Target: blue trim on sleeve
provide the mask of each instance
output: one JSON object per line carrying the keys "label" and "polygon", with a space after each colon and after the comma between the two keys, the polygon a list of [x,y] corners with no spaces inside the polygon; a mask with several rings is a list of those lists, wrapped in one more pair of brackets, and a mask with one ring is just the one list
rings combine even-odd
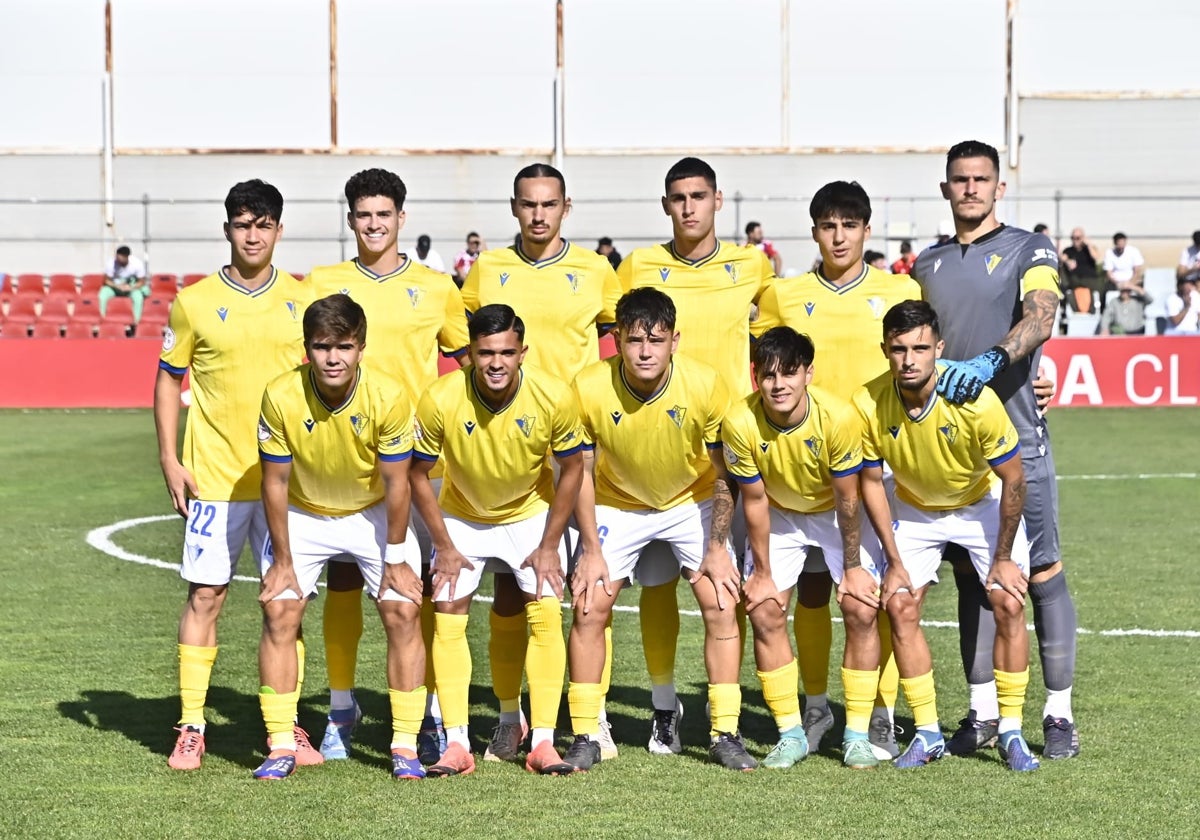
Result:
{"label": "blue trim on sleeve", "polygon": [[859,469],[872,468],[881,468],[884,462],[882,459],[876,460],[864,459]]}
{"label": "blue trim on sleeve", "polygon": [[291,455],[281,456],[267,453],[260,450],[260,459],[274,463],[291,463],[293,459]]}
{"label": "blue trim on sleeve", "polygon": [[757,474],[751,477],[745,477],[737,475],[731,473],[730,475],[740,484],[750,484],[758,482],[762,480],[760,474]]}
{"label": "blue trim on sleeve", "polygon": [[852,468],[845,470],[831,470],[831,477],[838,478],[854,475],[860,472],[868,462],[860,462],[859,464]]}
{"label": "blue trim on sleeve", "polygon": [[381,461],[390,462],[400,462],[408,459],[413,456],[413,450],[409,450],[400,454],[386,454],[380,453],[378,457]]}
{"label": "blue trim on sleeve", "polygon": [[717,449],[721,449],[723,445],[720,441],[709,443],[705,444],[707,449],[712,450]]}
{"label": "blue trim on sleeve", "polygon": [[581,443],[570,449],[565,451],[560,451],[554,450],[553,453],[555,457],[560,459],[572,456],[573,455],[584,450],[588,446]]}
{"label": "blue trim on sleeve", "polygon": [[994,459],[989,459],[988,462],[992,467],[1002,464],[1019,454],[1020,450],[1020,445],[1018,444],[1009,452]]}
{"label": "blue trim on sleeve", "polygon": [[413,455],[415,459],[428,462],[436,462],[439,456],[426,454],[416,450],[413,450]]}
{"label": "blue trim on sleeve", "polygon": [[458,358],[468,351],[469,347],[466,346],[449,352],[443,352],[442,355],[445,358]]}
{"label": "blue trim on sleeve", "polygon": [[581,448],[586,451],[595,451],[595,443],[587,444],[589,443],[581,444]]}
{"label": "blue trim on sleeve", "polygon": [[187,373],[187,368],[177,368],[160,359],[159,362],[159,368],[173,374],[181,376]]}

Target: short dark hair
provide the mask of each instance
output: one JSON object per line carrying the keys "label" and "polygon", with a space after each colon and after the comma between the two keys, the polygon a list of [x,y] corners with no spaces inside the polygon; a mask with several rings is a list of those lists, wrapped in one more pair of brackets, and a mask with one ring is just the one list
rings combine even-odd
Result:
{"label": "short dark hair", "polygon": [[863,255],[863,261],[869,264],[873,263],[875,260],[887,257],[884,253],[873,250],[866,250]]}
{"label": "short dark hair", "polygon": [[906,239],[901,241],[900,246],[900,253],[902,254],[911,253],[913,249],[912,242]]}
{"label": "short dark hair", "polygon": [[375,196],[380,196],[392,199],[398,212],[402,210],[407,194],[406,186],[399,176],[392,172],[377,167],[358,172],[346,182],[344,191],[350,210],[354,211],[358,200]]}
{"label": "short dark hair", "polygon": [[1035,225],[1032,232],[1036,234],[1041,233],[1046,233],[1049,229],[1049,225],[1042,223],[1040,223]]}
{"label": "short dark hair", "polygon": [[259,179],[251,179],[234,185],[227,194],[224,204],[228,221],[243,212],[252,214],[255,219],[266,218],[279,222],[282,216],[283,198],[279,190],[274,186]]}
{"label": "short dark hair", "polygon": [[891,337],[928,325],[936,338],[940,337],[940,323],[936,312],[926,300],[907,300],[890,308],[883,318],[883,338],[885,342]]}
{"label": "short dark hair", "polygon": [[604,236],[599,238],[597,245],[598,247],[603,246],[611,246],[614,244],[611,237]]}
{"label": "short dark hair", "polygon": [[475,231],[469,231],[466,236],[466,240],[469,242],[470,239],[474,237],[479,237],[479,234]]}
{"label": "short dark hair", "polygon": [[1113,235],[1112,240],[1114,244],[1119,240],[1123,239],[1127,239],[1126,233],[1118,231]]}
{"label": "short dark hair", "polygon": [[520,341],[524,342],[525,326],[522,320],[508,304],[489,304],[480,308],[469,317],[468,322],[469,337],[472,342],[479,338],[506,332],[510,330],[515,331]]}
{"label": "short dark hair", "polygon": [[860,221],[864,224],[869,224],[872,212],[869,198],[865,190],[858,182],[835,181],[826,184],[819,189],[811,201],[809,211],[814,225],[824,219],[835,217]]}
{"label": "short dark hair", "polygon": [[427,235],[423,234],[418,236],[416,243],[418,249],[423,247],[427,249],[431,247],[431,238]]}
{"label": "short dark hair", "polygon": [[779,326],[769,330],[758,339],[753,348],[753,362],[756,375],[761,375],[776,369],[785,375],[791,375],[802,367],[806,368],[812,365],[815,354],[815,348],[810,338],[788,326]]}
{"label": "short dark hair", "polygon": [[616,308],[617,330],[624,335],[636,327],[642,327],[648,334],[656,327],[662,327],[669,331],[674,332],[676,321],[676,308],[672,299],[663,292],[652,287],[639,287],[623,295],[618,302]]}
{"label": "short dark hair", "polygon": [[1195,246],[1200,247],[1200,230],[1198,230],[1193,232],[1192,237],[1192,241]]}
{"label": "short dark hair", "polygon": [[307,348],[313,341],[321,337],[345,338],[352,337],[361,345],[365,344],[367,333],[367,320],[363,308],[346,294],[337,293],[315,301],[308,306],[304,313],[303,322],[304,343]]}
{"label": "short dark hair", "polygon": [[131,255],[131,250],[129,246],[122,245],[116,249],[116,254],[120,256],[125,256],[127,257]]}
{"label": "short dark hair", "polygon": [[984,142],[975,140],[967,140],[958,143],[951,147],[947,154],[946,164],[947,176],[949,172],[949,168],[953,161],[965,158],[986,157],[992,162],[996,172],[1000,173],[1000,161],[998,152],[996,148]]}
{"label": "short dark hair", "polygon": [[712,167],[704,161],[695,157],[685,157],[676,162],[668,171],[665,178],[665,193],[669,194],[673,183],[679,180],[696,177],[703,177],[710,188],[715,191],[717,187],[716,174]]}
{"label": "short dark hair", "polygon": [[761,223],[755,221],[751,221],[746,224],[745,229],[745,233],[748,237],[752,231],[756,229],[761,227]]}
{"label": "short dark hair", "polygon": [[559,183],[563,196],[566,196],[565,178],[561,172],[553,166],[545,163],[534,163],[523,168],[516,174],[513,184],[513,196],[517,195],[519,182],[524,179],[541,178],[555,178]]}

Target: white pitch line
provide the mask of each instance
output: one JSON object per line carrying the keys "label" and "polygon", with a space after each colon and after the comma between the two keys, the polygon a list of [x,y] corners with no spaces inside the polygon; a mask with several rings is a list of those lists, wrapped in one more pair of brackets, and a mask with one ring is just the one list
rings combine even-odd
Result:
{"label": "white pitch line", "polygon": [[[146,524],[182,519],[176,515],[160,515],[124,520],[89,531],[86,537],[87,544],[105,554],[120,560],[167,570],[178,571],[179,565],[133,553],[122,548],[111,539],[114,534]],[[1190,630],[1155,630],[1138,628],[1101,630],[1096,631],[1078,627],[1077,634],[1110,637],[1195,638],[1200,638],[1200,631]],[[922,622],[922,626],[939,629],[958,629],[958,622],[928,620]],[[614,605],[614,612],[635,613],[639,611],[638,606]],[[700,617],[701,613],[697,610],[679,610],[681,616]],[[259,582],[257,577],[238,575],[233,580],[248,582]],[[483,603],[491,603],[493,598],[477,594],[473,600]],[[841,618],[833,617],[834,622],[841,622]],[[571,608],[571,604],[563,604],[567,609]],[[1028,629],[1033,630],[1033,624]]]}
{"label": "white pitch line", "polygon": [[1200,478],[1200,473],[1152,473],[1130,474],[1096,474],[1062,475],[1057,476],[1057,480],[1061,481],[1080,480],[1088,481],[1093,480],[1135,480],[1158,479],[1188,479],[1192,480]]}

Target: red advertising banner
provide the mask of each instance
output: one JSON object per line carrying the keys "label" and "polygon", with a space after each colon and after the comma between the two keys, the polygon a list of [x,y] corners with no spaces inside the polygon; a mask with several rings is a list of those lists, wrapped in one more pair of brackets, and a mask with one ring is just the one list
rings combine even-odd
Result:
{"label": "red advertising banner", "polygon": [[[0,408],[114,408],[151,407],[160,345],[158,340],[136,339],[0,339]],[[1054,338],[1044,346],[1043,365],[1046,375],[1056,383],[1055,405],[1064,407],[1091,406],[1195,406],[1200,404],[1200,337],[1100,337],[1092,338]],[[456,366],[446,359],[443,372]],[[602,356],[612,353],[611,346],[605,346]]]}

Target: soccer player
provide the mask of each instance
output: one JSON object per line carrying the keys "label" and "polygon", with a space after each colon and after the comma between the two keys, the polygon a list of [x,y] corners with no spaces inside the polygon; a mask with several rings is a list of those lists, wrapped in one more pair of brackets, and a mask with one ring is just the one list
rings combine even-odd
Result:
{"label": "soccer player", "polygon": [[[941,757],[946,747],[938,721],[931,655],[919,623],[923,602],[947,543],[958,543],[968,554],[994,614],[997,632],[992,657],[1000,707],[998,730],[1001,756],[1014,771],[1033,771],[1039,766],[1021,732],[1023,702],[1028,681],[1029,641],[1023,612],[1028,580],[1029,546],[1022,521],[1026,484],[1017,432],[994,391],[981,390],[974,401],[960,406],[939,395],[937,361],[943,349],[937,314],[927,301],[906,301],[890,309],[883,319],[883,347],[891,370],[861,387],[852,400],[863,424],[862,493],[869,517],[883,544],[887,565],[880,598],[891,619],[894,650],[903,688],[918,730],[905,752],[894,761],[898,768],[918,767]],[[896,485],[894,506],[889,504],[882,480],[882,461],[892,465]]]}
{"label": "soccer player", "polygon": [[[662,209],[672,222],[672,239],[666,243],[632,250],[616,272],[624,291],[650,286],[668,294],[676,307],[676,326],[680,333],[679,354],[716,367],[733,399],[751,392],[749,356],[751,308],[776,277],[764,252],[717,239],[714,218],[724,202],[712,167],[700,159],[689,157],[677,161],[666,173]],[[682,709],[674,685],[675,652],[679,629],[677,594],[678,563],[663,545],[655,543],[640,562],[635,575],[641,585],[640,614],[644,652],[651,680],[653,713],[649,751],[659,754],[679,753],[678,726]]]}
{"label": "soccer player", "polygon": [[[569,384],[585,366],[599,360],[598,337],[611,328],[620,288],[609,261],[599,254],[566,241],[560,231],[572,208],[561,172],[548,164],[536,163],[522,168],[515,176],[510,208],[521,229],[518,244],[482,252],[471,268],[462,287],[463,300],[469,313],[493,303],[505,303],[519,313],[526,328],[527,362]],[[527,654],[525,600],[511,575],[499,573],[495,578],[495,596],[490,614],[489,650],[494,690],[500,706],[500,718],[483,758],[508,762],[515,758],[529,730],[520,705],[522,670]],[[616,748],[605,720],[602,732],[605,758],[616,758]],[[551,612],[560,605],[547,598],[542,608]],[[562,621],[548,614],[548,620]]]}
{"label": "soccer player", "polygon": [[304,609],[327,562],[342,553],[352,556],[371,588],[387,637],[387,677],[392,714],[392,773],[397,779],[420,779],[426,774],[416,754],[416,739],[425,705],[424,652],[420,630],[420,553],[409,525],[410,493],[408,475],[413,443],[413,399],[399,382],[362,364],[368,323],[362,307],[345,295],[337,294],[313,302],[303,316],[304,340],[309,362],[270,381],[262,398],[258,435],[262,464],[262,496],[271,540],[264,554],[260,601],[264,613],[259,655],[260,703],[271,746],[267,759],[252,773],[256,779],[284,779],[296,770],[296,747],[291,728],[299,700],[294,646]]}
{"label": "soccer player", "polygon": [[[406,186],[396,174],[382,169],[369,169],[354,174],[345,184],[349,226],[356,238],[357,257],[342,263],[313,269],[308,280],[318,298],[340,292],[348,295],[363,307],[371,323],[372,343],[366,357],[369,363],[399,380],[416,400],[438,376],[437,353],[462,359],[468,342],[462,297],[452,279],[397,251],[397,239],[405,221]],[[353,695],[358,645],[363,629],[362,599],[363,577],[353,562],[334,562],[329,565],[324,631],[331,706],[320,752],[328,759],[348,759],[354,729],[362,715]],[[422,758],[431,763],[441,752],[436,724],[437,708],[431,657],[427,655],[427,716],[421,732]],[[426,605],[422,618],[428,644],[432,641],[432,605]],[[418,516],[413,519],[418,538],[428,545],[428,537]]]}
{"label": "soccer player", "polygon": [[639,288],[623,296],[617,306],[618,355],[586,368],[573,383],[590,445],[597,447],[593,474],[585,475],[576,511],[580,532],[580,556],[571,583],[575,606],[570,641],[570,680],[568,698],[575,739],[563,760],[584,772],[601,759],[598,739],[605,648],[604,634],[617,594],[633,570],[642,549],[655,538],[668,544],[692,586],[705,623],[705,661],[712,718],[710,756],[722,766],[737,770],[752,770],[758,763],[746,752],[739,735],[741,638],[735,615],[740,579],[729,545],[733,500],[720,449],[720,426],[730,404],[727,389],[717,372],[705,364],[674,354],[680,341],[672,299],[658,289]]}
{"label": "soccer player", "polygon": [[[812,375],[814,385],[847,403],[860,385],[887,371],[887,363],[879,354],[877,338],[884,313],[898,302],[920,298],[920,288],[908,277],[891,275],[864,263],[864,247],[870,237],[872,210],[868,194],[857,182],[835,181],[821,187],[810,202],[811,232],[821,254],[820,264],[813,272],[775,282],[761,297],[758,317],[750,327],[757,337],[782,324],[810,336],[818,352]],[[805,694],[805,728],[811,750],[816,750],[835,722],[827,700],[828,668],[832,638],[830,598],[834,583],[818,550],[812,550],[799,579],[799,596],[793,622],[800,672]],[[869,727],[870,740],[877,759],[888,760],[898,755],[892,717],[899,686],[885,612],[879,615],[882,672]],[[855,686],[846,686],[848,704],[860,702],[858,696],[850,696],[865,685],[855,676]],[[846,735],[843,742],[857,740]]]}
{"label": "soccer player", "polygon": [[[561,625],[561,597],[566,558],[561,541],[583,477],[583,429],[568,385],[531,366],[523,366],[525,325],[507,304],[482,306],[468,321],[470,366],[434,382],[418,403],[417,461],[412,478],[414,500],[431,533],[435,553],[433,583],[436,613],[433,651],[437,686],[449,746],[428,772],[435,776],[467,775],[476,769],[468,737],[468,693],[471,677],[471,654],[466,635],[470,603],[490,557],[509,566],[523,595],[531,638],[525,665],[529,681],[531,742],[525,765],[528,771],[551,775],[570,774],[552,743],[561,698],[566,652]],[[439,460],[445,464],[445,478],[436,498],[428,473]],[[556,487],[547,454],[552,452],[561,470]]]}
{"label": "soccer player", "polygon": [[879,670],[878,593],[882,573],[878,543],[871,531],[862,541],[858,478],[862,463],[861,433],[847,403],[809,384],[814,376],[812,340],[783,325],[763,333],[754,347],[754,369],[757,391],[736,404],[724,421],[722,435],[727,470],[740,485],[748,534],[748,556],[742,593],[754,632],[754,647],[764,698],[780,730],[780,740],[763,761],[765,767],[786,769],[806,757],[810,746],[803,727],[797,692],[798,673],[787,630],[788,605],[811,546],[821,548],[830,574],[838,583],[838,601],[845,621],[846,639],[842,673],[846,687],[846,731],[844,764],[859,769],[878,765],[867,736]]}
{"label": "soccer player", "polygon": [[[1028,485],[1024,514],[1031,545],[1030,595],[1047,696],[1043,712],[1044,756],[1056,759],[1079,755],[1079,739],[1070,704],[1076,654],[1076,613],[1063,568],[1059,541],[1056,478],[1048,428],[1035,403],[1034,384],[1043,343],[1051,336],[1059,300],[1058,257],[1048,237],[1001,224],[996,217],[996,201],[1005,195],[996,148],[977,141],[963,141],[949,150],[942,196],[949,201],[957,238],[922,252],[911,274],[942,319],[946,357],[953,360],[938,381],[939,392],[953,402],[969,402],[989,383],[1003,402],[1020,435],[1022,460]],[[948,745],[951,753],[965,754],[995,741],[1000,711],[990,673],[990,636],[994,631],[983,593],[961,562],[956,567],[963,658],[971,693],[970,711]]]}
{"label": "soccer player", "polygon": [[[282,233],[283,198],[276,188],[258,179],[235,184],[226,197],[224,233],[230,244],[230,264],[180,292],[172,307],[155,383],[154,408],[160,463],[173,508],[186,519],[180,575],[188,584],[188,596],[180,619],[178,643],[181,714],[178,739],[167,764],[181,770],[199,769],[205,749],[205,701],[217,652],[217,621],[241,552],[248,543],[257,554],[268,534],[260,500],[260,468],[253,432],[265,383],[303,360],[304,350],[300,319],[309,298],[308,289],[272,265],[273,251]],[[187,417],[181,462],[176,450],[182,377],[190,368],[192,405]],[[295,734],[300,763],[320,763],[320,757],[297,726]],[[292,653],[303,663],[302,641]]]}

